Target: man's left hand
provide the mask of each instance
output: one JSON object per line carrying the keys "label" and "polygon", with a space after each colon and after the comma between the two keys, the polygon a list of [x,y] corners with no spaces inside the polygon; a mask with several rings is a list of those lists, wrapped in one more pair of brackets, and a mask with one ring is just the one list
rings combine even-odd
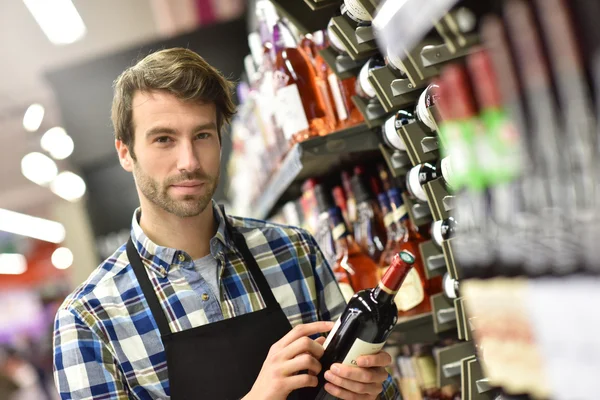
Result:
{"label": "man's left hand", "polygon": [[385,352],[380,352],[376,354],[358,357],[357,362],[358,366],[343,365],[338,363],[332,365],[331,369],[325,373],[325,379],[329,382],[324,386],[327,392],[336,397],[345,400],[372,400],[377,399],[383,388],[382,384],[388,377],[385,367],[389,366],[392,362],[391,356]]}

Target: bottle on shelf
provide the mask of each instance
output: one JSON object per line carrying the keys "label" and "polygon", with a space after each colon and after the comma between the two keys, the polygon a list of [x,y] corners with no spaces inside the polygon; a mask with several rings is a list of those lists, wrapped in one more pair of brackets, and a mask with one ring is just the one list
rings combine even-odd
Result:
{"label": "bottle on shelf", "polygon": [[337,185],[332,190],[332,197],[333,195],[335,205],[340,208],[343,217],[345,222],[348,229],[352,234],[353,230],[353,225],[350,221],[348,207],[348,200],[345,192],[342,186]]}
{"label": "bottle on shelf", "polygon": [[374,69],[380,68],[385,66],[385,61],[381,55],[377,55],[372,57],[364,64],[359,73],[358,78],[356,82],[356,91],[357,95],[366,99],[373,100],[376,98],[376,92],[372,85],[368,80],[369,76],[369,72]]}
{"label": "bottle on shelf", "polygon": [[332,207],[329,211],[329,219],[330,229],[335,245],[335,261],[332,265],[332,269],[345,299],[348,303],[351,297],[358,291],[373,287],[377,284],[378,279],[377,270],[377,265],[372,261],[368,255],[361,250],[348,228],[342,216],[339,207]]}
{"label": "bottle on shelf", "polygon": [[390,204],[390,201],[386,193],[380,193],[378,196],[378,201],[383,214],[384,214],[384,222],[386,229],[387,242],[383,251],[380,257],[379,264],[378,262],[380,276],[382,276],[384,272],[389,266],[393,258],[399,252],[398,243],[398,232],[399,228],[394,218],[393,210]]}
{"label": "bottle on shelf", "polygon": [[346,171],[342,171],[341,176],[342,185],[347,199],[346,203],[347,207],[348,222],[350,230],[354,233],[356,241],[360,243],[362,239],[360,236],[360,231],[358,228],[358,215],[356,198],[352,187],[351,178],[350,174]]}
{"label": "bottle on shelf", "polygon": [[358,225],[356,229],[359,244],[364,251],[376,262],[378,262],[384,249],[387,240],[383,214],[372,192],[365,183],[366,176],[362,167],[358,166],[354,168],[354,175],[351,179],[353,193],[355,194],[357,205]]}
{"label": "bottle on shelf", "polygon": [[434,243],[441,249],[443,248],[442,242],[451,238],[455,235],[457,224],[455,217],[449,217],[445,219],[433,222],[431,228],[431,236]]}
{"label": "bottle on shelf", "polygon": [[417,315],[431,311],[430,296],[435,294],[441,292],[441,277],[435,277],[431,279],[427,279],[424,268],[424,264],[421,258],[419,248],[419,244],[427,240],[412,223],[408,218],[406,208],[402,201],[401,194],[398,189],[393,188],[388,191],[390,203],[396,223],[397,229],[396,251],[406,250],[415,255],[415,260],[412,271],[410,272],[405,284],[396,297],[396,302],[399,312],[399,316],[410,316]]}
{"label": "bottle on shelf", "polygon": [[439,178],[442,178],[444,183],[447,187],[452,188],[451,180],[452,178],[450,156],[438,160],[435,164],[427,162],[413,167],[406,176],[406,186],[411,196],[422,202],[427,202],[428,200],[425,192],[422,186],[430,182]]}
{"label": "bottle on shelf", "polygon": [[316,183],[314,187],[314,191],[316,202],[318,215],[316,229],[314,236],[323,254],[329,265],[333,265],[336,259],[336,252],[334,242],[332,235],[332,230],[330,229],[329,214],[330,209],[335,206],[330,193],[321,183]]}
{"label": "bottle on shelf", "polygon": [[450,276],[448,273],[445,273],[442,280],[443,293],[449,300],[453,300],[460,297],[459,285],[459,281],[452,278]]}
{"label": "bottle on shelf", "polygon": [[394,258],[387,272],[382,278],[378,285],[371,289],[364,290],[355,294],[346,307],[324,344],[325,351],[320,361],[322,369],[318,376],[318,384],[316,388],[307,390],[315,394],[312,398],[322,400],[335,398],[325,391],[324,387],[327,382],[324,377],[324,373],[329,370],[334,363],[341,363],[345,365],[356,365],[356,358],[362,355],[375,354],[383,348],[397,321],[397,309],[394,302],[395,295],[401,287],[414,262],[413,254],[403,251]]}
{"label": "bottle on shelf", "polygon": [[341,14],[347,16],[359,26],[367,26],[371,25],[372,17],[368,11],[360,1],[356,0],[344,0],[344,3],[340,6]]}
{"label": "bottle on shelf", "polygon": [[436,83],[430,83],[427,87],[420,95],[415,110],[415,114],[418,120],[422,122],[429,130],[434,131],[437,129],[437,125],[434,119],[429,110],[432,106],[436,105],[440,95],[439,90],[439,85]]}
{"label": "bottle on shelf", "polygon": [[390,148],[405,152],[407,148],[403,140],[398,133],[402,126],[406,125],[415,121],[414,114],[406,110],[399,110],[387,119],[382,127],[382,136],[384,141]]}
{"label": "bottle on shelf", "polygon": [[343,43],[340,39],[338,35],[334,32],[332,28],[333,24],[332,20],[330,20],[327,26],[327,36],[329,41],[330,47],[334,50],[340,55],[346,55],[348,54]]}
{"label": "bottle on shelf", "polygon": [[324,101],[318,87],[314,69],[308,58],[301,49],[297,48],[292,36],[282,22],[278,22],[273,28],[274,88],[277,120],[287,140],[292,143],[301,142],[315,136],[328,133],[329,122]]}

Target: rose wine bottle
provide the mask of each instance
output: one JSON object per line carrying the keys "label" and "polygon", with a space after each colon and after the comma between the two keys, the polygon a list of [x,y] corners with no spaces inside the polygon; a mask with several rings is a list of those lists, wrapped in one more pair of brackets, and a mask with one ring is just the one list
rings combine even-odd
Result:
{"label": "rose wine bottle", "polygon": [[347,365],[357,365],[357,357],[378,353],[383,347],[388,337],[393,330],[397,320],[397,310],[394,300],[395,296],[412,267],[414,256],[409,252],[403,251],[395,256],[389,269],[376,287],[358,292],[351,299],[324,343],[325,352],[320,361],[322,369],[318,376],[319,384],[313,390],[315,400],[331,400],[335,398],[323,389],[326,383],[324,374],[335,363],[341,363]]}

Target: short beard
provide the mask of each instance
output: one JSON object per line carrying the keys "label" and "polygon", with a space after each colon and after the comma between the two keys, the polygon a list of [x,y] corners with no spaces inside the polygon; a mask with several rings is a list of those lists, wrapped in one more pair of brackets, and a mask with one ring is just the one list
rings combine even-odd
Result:
{"label": "short beard", "polygon": [[[198,171],[190,173],[183,173],[176,177],[167,178],[163,184],[160,183],[142,171],[135,162],[133,173],[140,191],[148,200],[165,211],[180,218],[194,217],[202,213],[211,202],[219,180],[219,174],[213,178],[203,174]],[[181,199],[175,200],[169,196],[168,189],[171,185],[188,180],[202,180],[206,186],[206,191],[199,196],[191,195],[186,195]]]}

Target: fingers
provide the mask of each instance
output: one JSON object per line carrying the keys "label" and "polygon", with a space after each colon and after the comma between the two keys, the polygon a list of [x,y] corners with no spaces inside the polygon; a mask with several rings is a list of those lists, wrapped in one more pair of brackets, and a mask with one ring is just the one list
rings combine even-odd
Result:
{"label": "fingers", "polygon": [[327,383],[324,388],[329,393],[335,397],[344,400],[375,400],[377,395],[369,394],[363,394],[353,393],[347,390],[337,386],[330,383]]}
{"label": "fingers", "polygon": [[297,325],[281,339],[276,344],[282,348],[286,347],[298,339],[302,337],[310,336],[314,334],[320,333],[324,333],[328,332],[334,327],[334,322],[320,321],[312,323]]}
{"label": "fingers", "polygon": [[285,360],[291,359],[302,353],[308,353],[318,359],[320,359],[324,352],[323,346],[319,344],[314,340],[307,337],[301,337],[283,349],[282,349],[280,353],[280,357]]}
{"label": "fingers", "polygon": [[339,364],[333,364],[331,370],[327,371],[332,375],[348,380],[368,384],[370,383],[381,384],[387,379],[388,375],[385,369],[381,367],[373,368],[366,368],[350,366]]}
{"label": "fingers", "polygon": [[382,351],[376,354],[361,356],[356,359],[357,363],[359,367],[367,368],[368,367],[386,367],[392,364],[392,357],[386,352]]}
{"label": "fingers", "polygon": [[368,382],[370,383],[365,383],[359,382],[344,378],[334,374],[330,371],[325,372],[325,379],[339,388],[344,389],[350,392],[357,394],[364,394],[375,395],[379,394],[382,390],[382,382],[378,383]]}
{"label": "fingers", "polygon": [[301,374],[293,376],[286,378],[286,386],[290,392],[297,389],[305,387],[316,387],[318,383],[318,377],[305,374]]}
{"label": "fingers", "polygon": [[281,368],[281,373],[285,376],[290,376],[295,374],[301,371],[307,370],[309,374],[314,375],[318,375],[322,368],[321,364],[314,357],[309,354],[302,354],[290,360],[284,362]]}
{"label": "fingers", "polygon": [[326,340],[326,337],[322,337],[324,336],[320,337],[316,339],[315,338],[315,342],[316,342],[322,346]]}

